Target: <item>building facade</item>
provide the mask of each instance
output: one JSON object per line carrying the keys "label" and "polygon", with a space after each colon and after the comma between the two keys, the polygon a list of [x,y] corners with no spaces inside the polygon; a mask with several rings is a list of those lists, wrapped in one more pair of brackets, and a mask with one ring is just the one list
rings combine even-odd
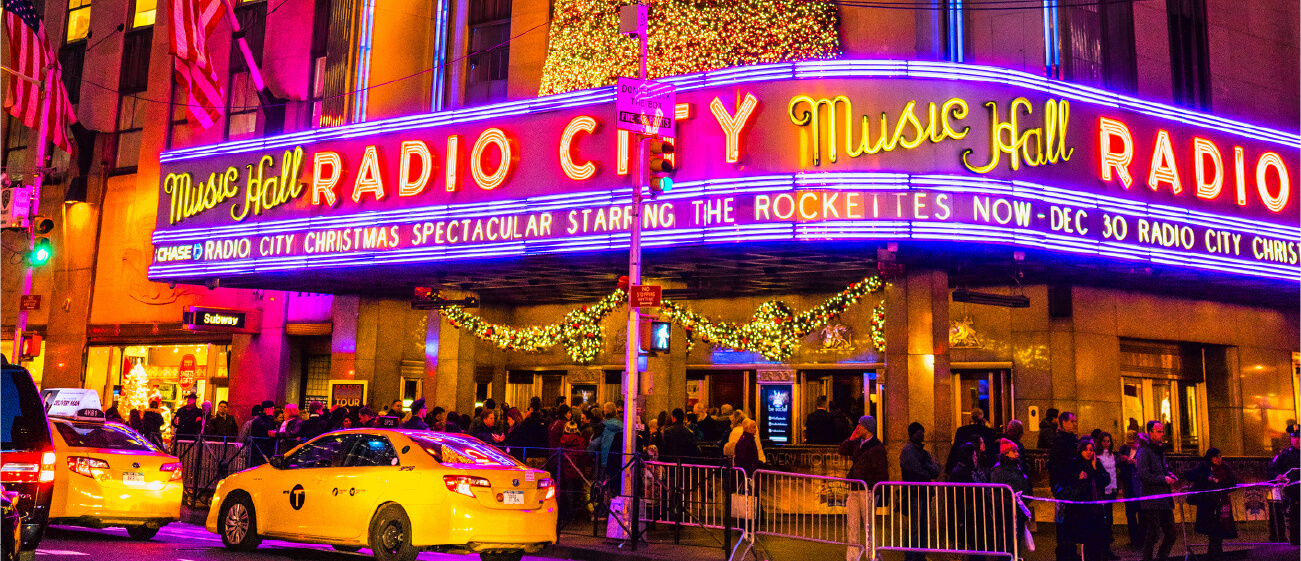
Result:
{"label": "building facade", "polygon": [[[696,402],[740,406],[764,422],[764,436],[777,443],[803,442],[803,419],[820,397],[881,419],[891,447],[902,445],[910,421],[923,422],[941,454],[976,406],[996,425],[1020,418],[1033,433],[1047,408],[1079,411],[1083,428],[1122,433],[1151,418],[1169,421],[1178,452],[1268,455],[1298,413],[1298,202],[1298,16],[1295,2],[1228,3],[1214,0],[1073,3],[943,1],[904,9],[798,2],[746,6],[652,3],[650,72],[678,85],[675,190],[647,204],[644,284],[660,284],[679,305],[719,322],[781,324],[783,302],[798,314],[879,273],[886,285],[801,333],[725,339],[674,321],[668,351],[646,357],[645,411],[653,413]],[[34,277],[43,304],[29,322],[45,338],[42,355],[30,364],[43,386],[99,388],[107,403],[138,364],[168,402],[190,388],[241,413],[267,398],[287,403],[330,398],[335,385],[359,384],[365,404],[420,398],[465,413],[488,397],[518,405],[535,396],[611,401],[621,397],[625,309],[580,321],[627,273],[628,186],[638,167],[613,118],[612,78],[635,72],[633,43],[614,34],[616,4],[525,0],[264,0],[232,6],[267,90],[260,97],[252,69],[222,22],[210,39],[215,68],[228,93],[222,119],[205,130],[192,125],[168,55],[171,4],[136,0],[47,1],[41,7],[81,123],[94,134],[81,161],[56,152],[40,209],[56,219],[55,258]],[[532,350],[410,304],[417,286],[482,302],[472,313],[499,326],[598,326],[590,340]],[[33,133],[7,121],[4,167],[12,179],[30,175]],[[4,260],[4,302],[16,302],[22,270],[12,257]],[[184,325],[184,313],[238,315],[239,324]],[[16,309],[6,304],[3,323],[11,334]],[[782,354],[760,348],[788,336]],[[22,241],[6,231],[6,254]]]}

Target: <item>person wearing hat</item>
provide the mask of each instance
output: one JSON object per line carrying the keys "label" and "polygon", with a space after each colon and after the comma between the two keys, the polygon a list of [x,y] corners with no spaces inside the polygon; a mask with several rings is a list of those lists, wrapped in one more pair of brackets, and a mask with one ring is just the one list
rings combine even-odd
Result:
{"label": "person wearing hat", "polygon": [[1293,545],[1301,544],[1301,489],[1298,485],[1301,476],[1301,451],[1301,428],[1294,424],[1288,426],[1287,433],[1289,446],[1280,451],[1270,463],[1269,474],[1276,482],[1287,485],[1283,488],[1283,494],[1285,507],[1284,514],[1289,543]]}
{"label": "person wearing hat", "polygon": [[265,463],[270,456],[274,455],[275,444],[274,440],[278,427],[274,419],[275,413],[275,403],[269,400],[264,400],[261,404],[261,409],[250,428],[249,436],[255,449],[250,453],[249,466],[256,466]]}
{"label": "person wearing hat", "polygon": [[203,410],[197,406],[197,394],[192,391],[185,395],[186,404],[175,412],[172,418],[172,424],[177,440],[195,440],[202,432],[204,416]]}
{"label": "person wearing hat", "polygon": [[[900,464],[903,482],[933,482],[941,473],[942,466],[934,460],[930,453],[924,449],[925,435],[924,426],[917,422],[913,422],[908,426],[909,442],[905,443],[900,454]],[[926,548],[929,542],[928,519],[930,508],[930,495],[924,492],[912,492],[910,496],[908,508],[911,542],[921,548]],[[924,561],[925,557],[922,553],[909,552],[904,554],[907,561]]]}
{"label": "person wearing hat", "polygon": [[[861,533],[868,515],[869,492],[877,483],[888,480],[888,461],[885,447],[876,436],[878,429],[877,421],[872,415],[861,416],[851,435],[839,447],[839,455],[851,458],[852,464],[846,478],[863,482],[864,490],[849,491],[846,504],[847,522],[849,530],[849,544],[862,544]],[[852,561],[860,556],[861,545],[849,545],[846,554],[847,561]]]}
{"label": "person wearing hat", "polygon": [[424,397],[414,401],[409,409],[412,414],[410,418],[402,425],[402,429],[413,430],[430,430],[430,427],[425,423],[424,418],[427,414],[427,410]]}

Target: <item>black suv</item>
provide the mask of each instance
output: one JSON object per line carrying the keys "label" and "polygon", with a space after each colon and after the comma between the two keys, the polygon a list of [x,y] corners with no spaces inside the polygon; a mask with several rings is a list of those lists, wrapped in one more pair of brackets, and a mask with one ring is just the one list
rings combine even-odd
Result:
{"label": "black suv", "polygon": [[3,369],[0,379],[0,388],[3,400],[0,404],[0,480],[6,491],[17,492],[17,509],[22,518],[20,547],[22,558],[31,559],[47,525],[56,469],[56,458],[51,437],[50,427],[40,393],[29,372],[23,367],[11,364],[4,357],[0,357]]}

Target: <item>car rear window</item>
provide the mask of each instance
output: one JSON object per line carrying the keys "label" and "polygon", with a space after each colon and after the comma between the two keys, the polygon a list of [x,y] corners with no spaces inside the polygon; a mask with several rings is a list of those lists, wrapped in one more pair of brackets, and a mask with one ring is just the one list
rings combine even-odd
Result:
{"label": "car rear window", "polygon": [[55,420],[54,425],[62,437],[70,447],[100,448],[105,449],[132,451],[154,452],[159,451],[142,436],[126,427],[114,424]]}
{"label": "car rear window", "polygon": [[462,466],[517,467],[521,465],[513,458],[490,445],[474,443],[465,443],[457,440],[426,437],[422,436],[411,436],[412,440],[430,452],[440,464]]}
{"label": "car rear window", "polygon": [[45,414],[43,401],[31,377],[24,369],[6,365],[0,378],[0,394],[2,398],[0,406],[0,448],[4,451],[18,451],[43,450],[51,447],[51,439]]}

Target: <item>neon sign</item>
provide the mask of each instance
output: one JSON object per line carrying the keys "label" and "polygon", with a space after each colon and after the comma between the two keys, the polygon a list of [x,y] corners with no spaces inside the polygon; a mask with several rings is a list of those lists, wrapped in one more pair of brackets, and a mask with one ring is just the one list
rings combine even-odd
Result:
{"label": "neon sign", "polygon": [[[1000,69],[937,63],[843,61],[768,65],[673,78],[678,87],[675,190],[648,205],[643,222],[650,246],[744,240],[926,239],[1018,244],[1120,259],[1170,263],[1295,280],[1298,202],[1291,189],[1301,137]],[[162,157],[164,170],[152,279],[186,279],[325,266],[337,268],[508,255],[616,249],[627,240],[632,141],[604,123],[614,111],[610,91],[592,90],[505,104],[295,133],[272,138],[169,152]],[[853,112],[856,104],[881,112],[879,119]],[[709,109],[704,119],[691,119],[696,107]],[[988,116],[975,117],[972,105],[983,105]],[[284,149],[278,160],[264,151]],[[206,212],[221,205],[230,212]]]}

